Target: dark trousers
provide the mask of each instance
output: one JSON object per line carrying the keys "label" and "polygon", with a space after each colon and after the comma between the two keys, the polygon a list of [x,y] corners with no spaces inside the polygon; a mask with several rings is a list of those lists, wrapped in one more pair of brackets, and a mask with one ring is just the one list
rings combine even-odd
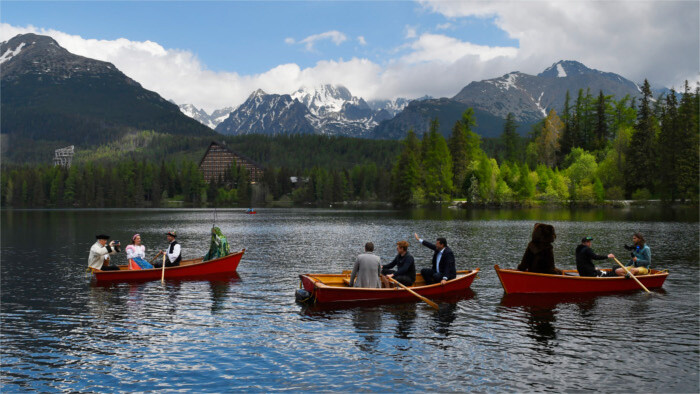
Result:
{"label": "dark trousers", "polygon": [[[392,278],[405,286],[412,286],[414,282],[414,279],[408,276],[404,275],[399,275],[401,276],[395,276]],[[385,275],[396,274],[396,270],[386,269],[382,269],[382,275]]]}
{"label": "dark trousers", "polygon": [[442,278],[442,275],[438,272],[437,272],[430,268],[426,268],[421,270],[421,274],[423,277],[426,283],[426,285],[434,284],[435,283],[441,282]]}
{"label": "dark trousers", "polygon": [[102,271],[108,271],[115,270],[119,270],[119,268],[115,265],[104,265],[103,263],[103,266],[101,268]]}
{"label": "dark trousers", "polygon": [[[180,262],[172,263],[168,261],[165,262],[165,266],[166,268],[170,267],[179,266],[180,264]],[[162,268],[162,260],[161,262],[157,262],[153,264],[154,268]]]}

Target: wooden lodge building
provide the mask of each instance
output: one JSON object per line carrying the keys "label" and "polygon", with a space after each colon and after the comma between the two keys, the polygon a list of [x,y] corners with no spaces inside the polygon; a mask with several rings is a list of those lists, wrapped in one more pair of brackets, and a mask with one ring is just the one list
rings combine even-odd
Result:
{"label": "wooden lodge building", "polygon": [[215,181],[224,176],[225,172],[235,163],[235,165],[246,168],[249,172],[249,177],[252,183],[261,181],[263,176],[263,171],[261,167],[251,160],[234,152],[222,145],[212,142],[207,149],[202,159],[199,164],[199,170],[201,171],[206,182]]}

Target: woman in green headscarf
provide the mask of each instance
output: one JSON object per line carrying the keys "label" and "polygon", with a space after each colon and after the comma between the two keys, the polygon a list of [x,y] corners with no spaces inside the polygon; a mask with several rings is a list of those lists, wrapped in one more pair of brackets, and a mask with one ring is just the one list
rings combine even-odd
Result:
{"label": "woman in green headscarf", "polygon": [[213,227],[211,232],[212,234],[209,252],[204,256],[203,261],[213,260],[219,258],[226,256],[230,253],[229,249],[229,245],[226,238],[218,227]]}

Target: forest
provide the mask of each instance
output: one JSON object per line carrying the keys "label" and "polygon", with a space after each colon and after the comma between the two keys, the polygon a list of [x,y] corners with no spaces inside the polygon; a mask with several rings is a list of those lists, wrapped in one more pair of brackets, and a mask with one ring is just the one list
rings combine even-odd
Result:
{"label": "forest", "polygon": [[245,155],[265,168],[264,180],[252,186],[245,171],[232,166],[217,182],[205,183],[197,166],[210,139],[199,137],[176,138],[152,132],[139,132],[117,142],[77,154],[71,169],[46,165],[3,164],[0,182],[1,203],[3,207],[157,207],[177,203],[189,206],[244,206],[272,204],[323,204],[347,201],[392,202],[396,207],[445,203],[456,200],[475,205],[528,204],[602,204],[610,200],[698,201],[700,129],[698,122],[700,89],[692,90],[686,81],[684,91],[653,97],[648,81],[644,81],[639,101],[628,96],[620,98],[578,90],[575,100],[568,95],[560,112],[553,109],[522,138],[513,114],[509,114],[500,138],[483,140],[477,133],[473,110],[468,109],[453,126],[451,136],[445,139],[439,132],[439,119],[432,120],[430,131],[420,137],[410,130],[402,141],[389,141],[307,135],[221,137],[229,148]]}

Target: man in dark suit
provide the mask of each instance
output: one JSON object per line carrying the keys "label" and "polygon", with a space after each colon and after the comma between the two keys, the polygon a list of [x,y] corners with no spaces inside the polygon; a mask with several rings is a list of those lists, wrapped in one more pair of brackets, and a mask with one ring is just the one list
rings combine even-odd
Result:
{"label": "man in dark suit", "polygon": [[435,245],[421,239],[418,235],[414,233],[415,238],[417,239],[419,243],[435,252],[432,259],[432,268],[426,268],[421,270],[421,274],[427,284],[431,284],[439,282],[444,285],[449,280],[456,278],[456,271],[454,254],[448,246],[445,238],[437,238]]}

